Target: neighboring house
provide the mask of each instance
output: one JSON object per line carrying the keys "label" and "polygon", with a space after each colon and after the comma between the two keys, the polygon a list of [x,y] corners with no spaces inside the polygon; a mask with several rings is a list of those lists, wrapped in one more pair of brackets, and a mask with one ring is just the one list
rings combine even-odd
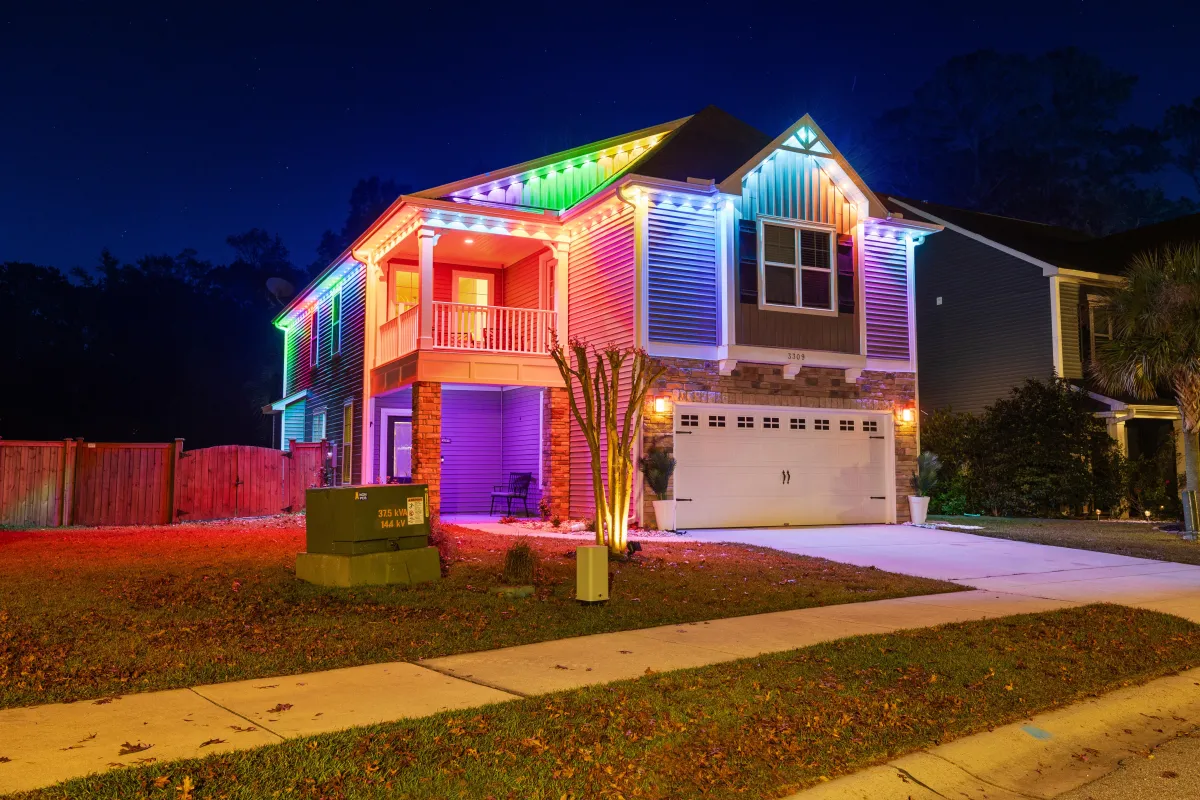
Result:
{"label": "neighboring house", "polygon": [[887,208],[906,217],[943,226],[945,230],[921,250],[916,269],[917,340],[919,344],[920,404],[923,413],[944,408],[977,413],[1024,381],[1060,375],[1089,393],[1125,452],[1134,456],[1151,453],[1181,419],[1173,398],[1147,400],[1102,392],[1088,378],[1088,365],[1098,343],[1112,336],[1105,306],[1105,292],[1122,284],[1121,274],[1137,253],[1200,239],[1200,214],[1097,239],[1076,231],[898,197],[886,197]]}
{"label": "neighboring house", "polygon": [[[911,293],[913,250],[937,225],[893,217],[807,115],[774,138],[711,106],[692,116],[399,198],[350,248],[292,301],[276,320],[286,340],[283,398],[274,404],[286,440],[329,440],[335,481],[350,484],[405,480],[427,483],[441,514],[487,512],[492,489],[514,472],[533,473],[530,507],[544,497],[557,517],[593,514],[588,450],[570,415],[567,392],[549,352],[553,337],[644,348],[668,367],[648,402],[638,451],[652,443],[673,449],[679,463],[673,482],[680,527],[885,522],[908,518],[904,498],[917,453],[916,374]],[[639,479],[634,513],[650,513]]]}

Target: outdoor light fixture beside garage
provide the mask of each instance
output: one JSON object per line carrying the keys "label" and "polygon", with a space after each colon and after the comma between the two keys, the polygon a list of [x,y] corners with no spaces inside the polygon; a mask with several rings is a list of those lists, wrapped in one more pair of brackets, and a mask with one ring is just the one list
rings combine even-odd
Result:
{"label": "outdoor light fixture beside garage", "polygon": [[660,414],[666,413],[668,405],[667,404],[668,402],[666,396],[659,396],[654,399],[654,409],[655,413]]}
{"label": "outdoor light fixture beside garage", "polygon": [[911,424],[915,421],[915,410],[910,405],[909,407],[905,407],[899,410],[897,416],[902,423]]}

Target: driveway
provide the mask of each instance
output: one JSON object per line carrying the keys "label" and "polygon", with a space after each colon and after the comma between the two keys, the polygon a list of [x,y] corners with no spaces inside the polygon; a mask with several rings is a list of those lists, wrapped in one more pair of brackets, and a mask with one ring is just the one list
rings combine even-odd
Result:
{"label": "driveway", "polygon": [[736,542],[770,547],[796,553],[901,573],[952,581],[995,592],[1080,602],[1113,602],[1172,613],[1200,623],[1200,567],[1110,554],[982,537],[956,531],[900,525],[871,525],[813,528],[689,530],[688,538],[711,542]]}

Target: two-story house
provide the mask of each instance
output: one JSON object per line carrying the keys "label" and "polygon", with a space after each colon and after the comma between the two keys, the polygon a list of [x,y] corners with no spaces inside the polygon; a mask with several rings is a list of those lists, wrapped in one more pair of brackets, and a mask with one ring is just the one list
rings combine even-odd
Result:
{"label": "two-story house", "polygon": [[[585,517],[593,512],[589,453],[569,411],[567,391],[549,353],[553,337],[642,348],[668,368],[649,398],[638,447],[670,447],[679,461],[673,482],[679,527],[893,522],[908,517],[904,501],[918,446],[912,269],[914,248],[939,226],[892,216],[809,116],[772,138],[713,106],[694,115],[399,198],[335,261],[291,301],[276,321],[286,340],[283,397],[272,407],[282,415],[283,440],[331,441],[335,480],[349,484],[404,480],[429,483],[432,501],[442,514],[488,512],[491,491],[515,471],[534,475],[530,505],[544,497],[557,516]],[[639,489],[634,513],[651,513]]]}
{"label": "two-story house", "polygon": [[1152,453],[1170,432],[1181,428],[1179,411],[1172,397],[1145,399],[1113,395],[1090,382],[1088,366],[1098,344],[1113,334],[1105,305],[1105,293],[1123,282],[1121,276],[1135,254],[1200,240],[1200,214],[1095,239],[1077,231],[898,197],[883,198],[892,212],[941,226],[946,230],[920,251],[916,272],[917,339],[920,345],[921,411],[945,408],[976,413],[1026,380],[1061,376],[1089,393],[1123,451],[1134,456]]}

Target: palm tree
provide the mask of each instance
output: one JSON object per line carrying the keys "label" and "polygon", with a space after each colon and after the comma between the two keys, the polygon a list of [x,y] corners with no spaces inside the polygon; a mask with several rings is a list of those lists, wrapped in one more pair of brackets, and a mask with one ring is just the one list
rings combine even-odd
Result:
{"label": "palm tree", "polygon": [[1092,366],[1095,377],[1104,388],[1146,399],[1157,397],[1160,388],[1167,387],[1174,393],[1182,419],[1186,478],[1185,521],[1192,532],[1192,515],[1189,511],[1194,504],[1198,478],[1198,449],[1197,432],[1200,427],[1200,245],[1194,244],[1136,256],[1125,273],[1126,283],[1110,295],[1108,305],[1113,334],[1111,341],[1098,344]]}

